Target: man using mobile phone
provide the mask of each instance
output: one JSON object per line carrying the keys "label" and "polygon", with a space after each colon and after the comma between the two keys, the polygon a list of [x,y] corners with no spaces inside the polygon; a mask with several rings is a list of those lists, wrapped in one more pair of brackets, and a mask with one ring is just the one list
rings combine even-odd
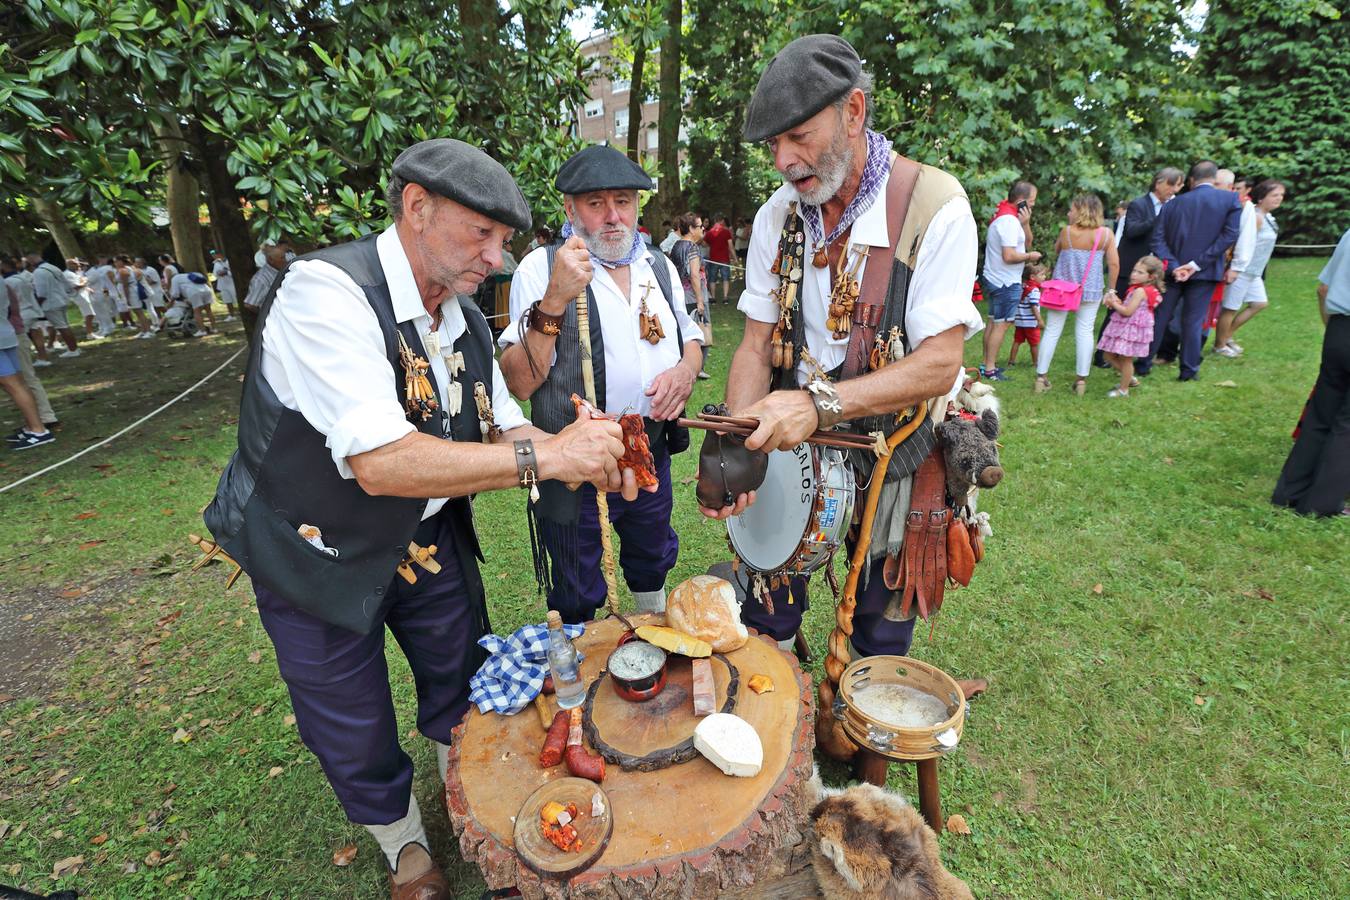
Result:
{"label": "man using mobile phone", "polygon": [[1008,381],[1003,369],[995,364],[1003,339],[1013,324],[1022,294],[1023,269],[1026,263],[1040,261],[1042,254],[1026,249],[1033,242],[1029,222],[1036,200],[1037,188],[1028,181],[1017,181],[1010,188],[1007,199],[1000,204],[988,226],[983,273],[983,294],[989,305],[989,327],[985,332],[983,346],[984,358],[979,370],[981,377],[993,381]]}

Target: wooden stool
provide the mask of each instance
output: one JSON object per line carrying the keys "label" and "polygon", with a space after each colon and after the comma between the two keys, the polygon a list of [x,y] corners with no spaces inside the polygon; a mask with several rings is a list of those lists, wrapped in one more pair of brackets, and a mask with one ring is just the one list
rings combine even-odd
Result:
{"label": "wooden stool", "polygon": [[[920,812],[935,833],[941,834],[944,826],[940,805],[938,777],[938,758],[919,760],[914,763],[916,769]],[[885,788],[889,764],[898,761],[890,759],[864,747],[859,747],[854,759],[854,772],[858,780]]]}

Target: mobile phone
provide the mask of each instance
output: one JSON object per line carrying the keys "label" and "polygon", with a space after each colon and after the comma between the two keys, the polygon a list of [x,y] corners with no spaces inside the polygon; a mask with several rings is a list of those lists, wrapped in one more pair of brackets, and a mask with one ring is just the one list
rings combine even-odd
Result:
{"label": "mobile phone", "polygon": [[1028,209],[1028,202],[1025,200],[1018,201],[1016,206],[1019,213],[1024,212]]}

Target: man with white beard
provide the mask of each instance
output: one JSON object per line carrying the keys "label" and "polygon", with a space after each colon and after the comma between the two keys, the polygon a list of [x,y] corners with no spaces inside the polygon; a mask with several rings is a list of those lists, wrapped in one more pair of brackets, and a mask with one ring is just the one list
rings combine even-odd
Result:
{"label": "man with white beard", "polygon": [[[682,286],[675,268],[658,247],[646,243],[636,229],[640,191],[655,188],[642,168],[612,147],[591,146],[574,155],[561,167],[554,186],[563,194],[566,219],[561,244],[541,247],[524,256],[513,276],[510,303],[512,321],[500,337],[502,373],[514,397],[530,400],[532,423],[554,434],[576,418],[570,395],[584,396],[575,300],[584,292],[587,298],[596,398],[599,407],[610,414],[637,413],[644,417],[660,484],[628,502],[615,492],[608,495],[609,517],[621,539],[620,565],[640,611],[665,611],[665,578],[676,562],[679,542],[670,522],[673,505],[669,454],[687,449],[689,433],[676,425],[702,365],[702,332],[686,313]],[[539,485],[541,498],[531,509],[552,567],[537,558],[535,571],[549,580],[548,605],[570,623],[588,621],[606,600],[606,586],[601,574],[601,539],[594,489],[586,486],[573,493],[557,482]]]}
{"label": "man with white beard", "polygon": [[[940,419],[961,381],[963,341],[982,329],[981,317],[971,302],[978,236],[965,191],[952,175],[896,155],[888,138],[872,130],[872,82],[853,47],[836,35],[811,35],[789,43],[766,67],[747,111],[744,138],[764,144],[784,182],[757,214],[746,259],[746,287],[737,306],[746,316],[744,335],[732,359],[725,401],[732,415],[759,420],[759,428],[744,441],[749,450],[791,449],[819,427],[891,435],[901,426],[903,411],[932,400],[933,417]],[[874,457],[852,454],[858,485],[884,478],[853,622],[850,648],[856,656],[908,653],[915,620],[892,609],[911,510],[911,484],[916,502],[921,492],[915,474],[934,453],[936,438],[928,417],[873,470]],[[804,576],[773,579],[782,585],[767,592],[774,602],[747,601],[742,619],[789,647],[800,626],[806,592]],[[702,508],[706,517],[722,519],[741,512],[755,497],[745,492],[718,509]]]}

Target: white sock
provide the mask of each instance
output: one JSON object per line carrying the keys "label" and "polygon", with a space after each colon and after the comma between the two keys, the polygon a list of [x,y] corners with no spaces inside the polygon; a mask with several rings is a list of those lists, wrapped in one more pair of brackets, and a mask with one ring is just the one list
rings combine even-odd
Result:
{"label": "white sock", "polygon": [[666,592],[663,588],[655,591],[643,592],[633,592],[637,610],[641,613],[664,613],[666,609]]}
{"label": "white sock", "polygon": [[777,643],[780,650],[791,653],[795,651],[795,637],[779,641]]}
{"label": "white sock", "polygon": [[450,746],[433,740],[432,742],[436,749],[438,768],[442,784],[444,786],[448,770],[448,757]]}
{"label": "white sock", "polygon": [[415,796],[410,795],[408,810],[404,817],[392,823],[381,825],[368,825],[364,826],[379,844],[386,857],[390,871],[397,867],[399,853],[408,843],[417,842],[425,847],[429,845]]}

